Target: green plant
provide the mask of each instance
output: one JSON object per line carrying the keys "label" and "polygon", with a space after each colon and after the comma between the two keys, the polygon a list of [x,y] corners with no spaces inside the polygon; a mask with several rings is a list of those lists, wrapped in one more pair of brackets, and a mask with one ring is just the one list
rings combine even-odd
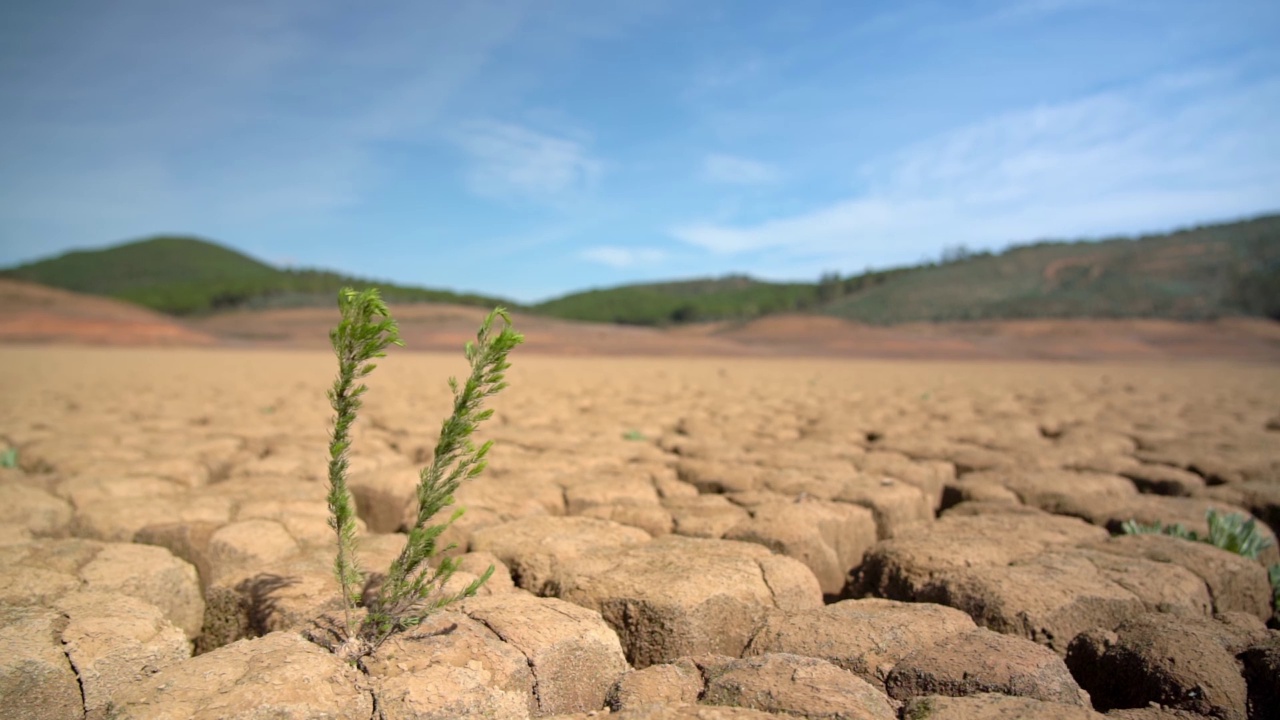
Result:
{"label": "green plant", "polygon": [[0,453],[0,467],[5,468],[15,468],[19,466],[19,457],[17,448],[11,447]]}
{"label": "green plant", "polygon": [[[432,613],[456,601],[474,595],[493,573],[493,568],[455,594],[442,590],[457,569],[457,559],[444,557],[433,568],[429,562],[454,546],[438,547],[439,536],[464,513],[458,508],[443,522],[427,524],[454,501],[453,494],[463,480],[476,477],[484,470],[492,441],[476,447],[469,437],[494,411],[481,408],[484,400],[506,388],[507,356],[524,338],[512,329],[509,315],[500,306],[488,315],[478,331],[476,341],[466,343],[465,354],[472,371],[461,387],[453,377],[448,382],[454,394],[453,411],[443,422],[431,463],[421,471],[416,496],[418,510],[405,545],[379,587],[366,593],[365,578],[357,563],[356,513],[346,481],[351,428],[368,387],[354,382],[369,375],[389,345],[403,345],[397,326],[376,288],[359,292],[346,287],[338,294],[341,320],[330,336],[339,364],[339,374],[328,394],[335,414],[330,446],[328,503],[338,546],[334,568],[344,600],[344,635],[336,653],[345,660],[354,661],[372,652],[395,632],[417,625]],[[357,628],[354,616],[361,605],[367,612]],[[492,326],[497,319],[503,320],[503,328],[494,335]]]}
{"label": "green plant", "polygon": [[643,432],[632,428],[623,434],[623,439],[629,441],[644,441],[647,439]]}
{"label": "green plant", "polygon": [[[1272,541],[1258,530],[1257,521],[1237,513],[1221,514],[1211,507],[1206,514],[1209,531],[1207,535],[1202,536],[1180,524],[1164,526],[1158,521],[1150,525],[1141,524],[1131,519],[1122,524],[1123,534],[1163,534],[1187,540],[1207,543],[1247,558],[1256,560],[1261,552],[1271,545]],[[1280,564],[1274,564],[1268,570],[1269,581],[1273,592],[1273,607],[1280,612]]]}

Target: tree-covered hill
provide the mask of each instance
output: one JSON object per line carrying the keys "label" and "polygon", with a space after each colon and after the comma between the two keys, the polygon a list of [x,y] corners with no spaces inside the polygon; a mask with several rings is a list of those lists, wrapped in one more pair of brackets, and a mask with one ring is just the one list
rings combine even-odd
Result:
{"label": "tree-covered hill", "polygon": [[668,283],[633,285],[571,294],[534,306],[533,310],[563,318],[654,325],[710,320],[747,319],[776,312],[801,311],[833,315],[870,324],[988,319],[1091,317],[1095,318],[1152,317],[1191,320],[1231,315],[1256,315],[1280,319],[1280,214],[1243,221],[1210,225],[1161,234],[1096,241],[1051,241],[1010,247],[1001,253],[972,253],[959,246],[947,249],[938,261],[915,266],[844,276],[831,272],[814,283],[769,283],[742,276]]}
{"label": "tree-covered hill", "polygon": [[92,251],[78,251],[0,271],[0,276],[35,282],[52,287],[127,300],[168,314],[185,315],[237,308],[331,304],[336,291],[345,285],[378,287],[390,302],[442,302],[477,305],[515,305],[502,299],[370,281],[321,270],[303,269],[279,269],[213,242],[191,237],[161,236]]}

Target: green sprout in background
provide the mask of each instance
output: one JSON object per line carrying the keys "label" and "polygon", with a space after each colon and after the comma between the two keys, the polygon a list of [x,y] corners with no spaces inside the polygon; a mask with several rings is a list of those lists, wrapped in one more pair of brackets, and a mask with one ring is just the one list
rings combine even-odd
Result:
{"label": "green sprout in background", "polygon": [[[512,329],[510,318],[503,308],[496,308],[484,321],[474,343],[468,342],[464,351],[472,371],[461,387],[453,377],[448,380],[454,395],[452,414],[444,420],[431,463],[420,472],[416,519],[403,550],[393,562],[381,587],[366,595],[365,578],[357,563],[356,512],[346,481],[350,432],[368,386],[354,382],[369,375],[389,345],[403,345],[397,326],[376,288],[359,292],[345,287],[339,294],[340,322],[329,335],[339,363],[339,374],[328,394],[335,414],[330,446],[329,491],[330,525],[337,533],[338,547],[334,570],[341,586],[344,605],[344,637],[335,652],[350,663],[376,650],[392,634],[419,624],[436,611],[456,601],[475,595],[495,570],[492,566],[479,578],[454,594],[442,590],[459,566],[457,558],[441,558],[434,568],[428,562],[455,546],[437,547],[439,536],[464,513],[458,508],[443,522],[428,524],[438,513],[455,502],[453,495],[463,480],[476,477],[484,470],[491,440],[478,447],[469,439],[480,423],[492,416],[493,411],[482,409],[483,400],[506,388],[507,356],[524,338]],[[357,627],[354,616],[361,605],[368,611]],[[500,318],[504,324],[495,336],[492,324]]]}
{"label": "green sprout in background", "polygon": [[0,468],[17,468],[19,465],[19,456],[17,448],[11,446],[0,453]]}

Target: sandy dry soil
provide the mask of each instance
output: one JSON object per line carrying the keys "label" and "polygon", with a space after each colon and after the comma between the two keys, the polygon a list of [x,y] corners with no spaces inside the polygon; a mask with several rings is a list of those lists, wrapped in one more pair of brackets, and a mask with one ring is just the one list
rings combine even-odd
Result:
{"label": "sandy dry soil", "polygon": [[[13,345],[0,348],[0,444],[18,448],[21,467],[0,471],[0,689],[12,718],[327,718],[573,717],[606,712],[625,718],[1120,718],[1272,718],[1280,716],[1280,642],[1263,563],[1172,537],[1112,537],[1123,520],[1180,522],[1202,530],[1207,508],[1251,514],[1280,527],[1280,368],[1255,362],[1090,364],[747,358],[565,357],[516,352],[510,384],[481,436],[497,441],[489,471],[457,493],[467,512],[447,533],[464,563],[455,583],[495,565],[498,572],[478,596],[389,641],[353,668],[331,654],[336,595],[325,496],[327,389],[336,368],[328,353],[305,350],[79,348]],[[400,547],[417,477],[450,401],[444,378],[464,371],[461,356],[394,351],[375,372],[356,434],[351,483],[361,515],[362,562],[383,570]]]}

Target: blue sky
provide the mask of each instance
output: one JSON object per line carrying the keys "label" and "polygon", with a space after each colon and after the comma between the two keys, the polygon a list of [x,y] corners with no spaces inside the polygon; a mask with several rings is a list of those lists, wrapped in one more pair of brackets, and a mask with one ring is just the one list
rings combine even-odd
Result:
{"label": "blue sky", "polygon": [[774,279],[815,279],[820,273],[913,263],[956,244],[999,250],[1012,242],[1153,231],[1280,210],[1280,4],[1270,0],[941,0],[934,2],[507,1],[338,3],[325,1],[7,0],[0,10],[0,266],[165,232],[206,236],[274,264],[318,267],[403,283],[477,291],[528,302],[587,287],[738,272]]}

